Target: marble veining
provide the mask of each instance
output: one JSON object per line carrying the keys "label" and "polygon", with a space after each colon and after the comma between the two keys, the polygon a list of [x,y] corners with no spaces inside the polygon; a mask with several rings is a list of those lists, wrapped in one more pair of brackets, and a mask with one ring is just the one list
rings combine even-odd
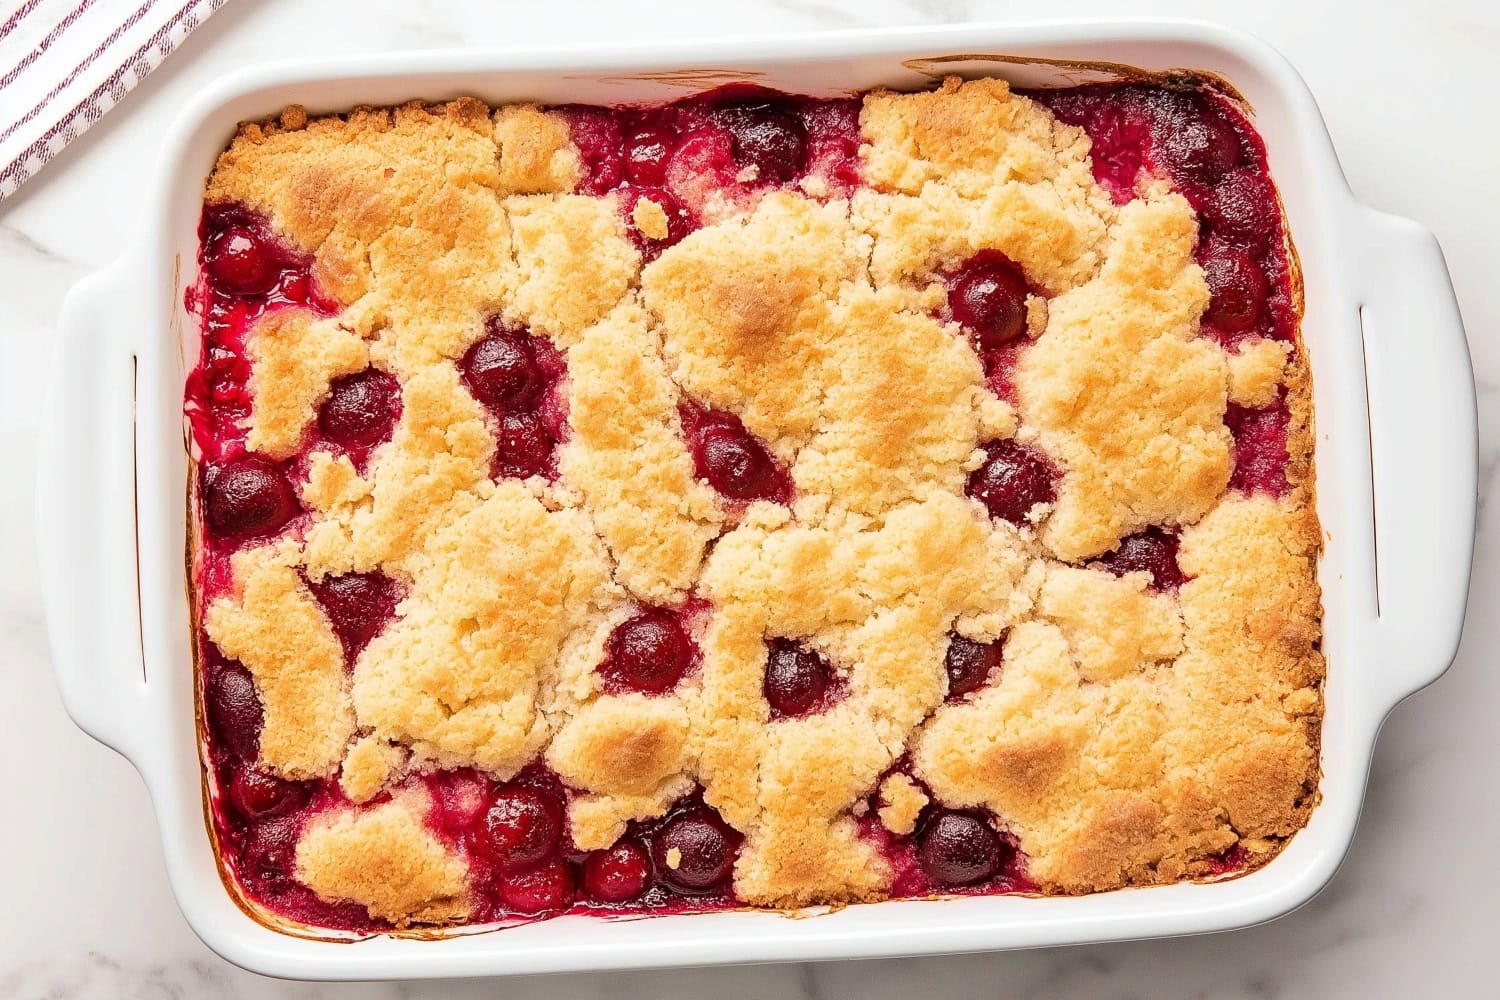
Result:
{"label": "marble veining", "polygon": [[[118,108],[0,208],[0,693],[0,757],[8,761],[0,833],[0,999],[187,998],[564,998],[911,998],[1262,998],[1498,995],[1487,961],[1497,928],[1493,830],[1500,825],[1500,788],[1492,767],[1500,752],[1500,674],[1491,663],[1500,644],[1500,551],[1491,504],[1483,504],[1469,623],[1458,661],[1447,677],[1394,712],[1381,736],[1360,831],[1342,869],[1318,899],[1291,916],[1260,928],[1210,937],[997,955],[423,984],[296,985],[258,978],[222,962],[193,937],[171,900],[146,790],[127,763],[81,734],[64,715],[52,678],[37,587],[32,522],[37,427],[59,308],[69,286],[122,251],[157,163],[159,137],[182,103],[219,74],[252,60],[409,47],[613,40],[978,19],[1108,16],[1123,13],[1111,0],[1064,0],[1044,8],[999,0],[774,0],[759,4],[604,3],[593,0],[502,8],[475,0],[235,0],[210,21]],[[1492,94],[1500,81],[1491,50],[1500,32],[1500,8],[1484,0],[1421,5],[1371,0],[1357,14],[1297,0],[1158,0],[1133,4],[1130,13],[1216,18],[1260,33],[1291,56],[1320,99],[1355,192],[1373,206],[1422,220],[1443,240],[1468,326],[1480,392],[1482,493],[1500,486],[1500,285],[1492,164],[1500,157]],[[1421,350],[1421,331],[1410,331],[1411,350]]]}

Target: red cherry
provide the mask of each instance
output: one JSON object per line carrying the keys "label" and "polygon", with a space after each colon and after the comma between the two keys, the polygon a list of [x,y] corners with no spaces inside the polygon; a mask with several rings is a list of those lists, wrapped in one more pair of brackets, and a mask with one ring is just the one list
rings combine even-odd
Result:
{"label": "red cherry", "polygon": [[618,115],[607,109],[584,106],[569,106],[561,110],[569,125],[570,137],[582,160],[583,176],[578,189],[585,194],[600,195],[616,187],[623,177],[622,144]]}
{"label": "red cherry", "polygon": [[404,596],[404,587],[380,572],[331,575],[320,582],[309,582],[309,589],[324,610],[333,629],[343,645],[347,660],[351,664],[375,636],[379,634],[394,617],[396,606]]}
{"label": "red cherry", "polygon": [[599,669],[606,688],[612,692],[633,691],[649,694],[661,694],[674,688],[690,667],[694,651],[693,643],[677,615],[664,609],[647,609],[617,626],[606,641],[606,659]]}
{"label": "red cherry", "polygon": [[1151,573],[1154,587],[1161,591],[1175,591],[1186,579],[1177,565],[1178,537],[1153,525],[1139,533],[1123,538],[1116,549],[1099,560],[1100,564],[1116,575],[1142,571]]}
{"label": "red cherry", "polygon": [[982,348],[995,349],[1023,335],[1027,328],[1027,311],[1026,302],[1029,290],[1019,268],[999,254],[985,254],[965,265],[954,277],[950,285],[948,300],[955,319],[975,334]]}
{"label": "red cherry", "polygon": [[501,419],[495,461],[495,477],[525,478],[543,473],[547,470],[555,442],[536,412],[506,413]]}
{"label": "red cherry", "polygon": [[1227,174],[1215,184],[1202,211],[1213,235],[1231,243],[1257,251],[1268,249],[1277,230],[1278,218],[1277,203],[1269,182],[1261,174],[1250,168],[1243,168]]}
{"label": "red cherry", "polygon": [[253,826],[245,837],[240,856],[241,874],[254,880],[276,884],[288,882],[292,879],[296,860],[296,847],[300,832],[300,816],[291,815],[268,819]]}
{"label": "red cherry", "polygon": [[562,858],[552,858],[529,870],[509,873],[503,876],[499,885],[501,899],[508,908],[521,913],[532,914],[563,909],[571,903],[574,893],[575,881],[571,866]]}
{"label": "red cherry", "polygon": [[732,876],[735,859],[742,837],[706,806],[679,814],[666,822],[653,836],[652,857],[660,877],[672,888],[682,893],[693,895],[711,893],[725,886]]}
{"label": "red cherry", "polygon": [[945,658],[945,667],[948,678],[948,699],[957,699],[983,686],[994,671],[998,670],[1002,664],[1003,643],[999,640],[983,644],[955,634],[951,636]]}
{"label": "red cherry", "polygon": [[624,140],[624,172],[628,180],[639,185],[659,186],[665,183],[668,160],[677,143],[677,132],[669,125],[659,122],[640,126],[631,132]]}
{"label": "red cherry", "polygon": [[341,377],[333,381],[328,398],[319,411],[319,427],[324,436],[334,443],[346,448],[369,448],[388,440],[393,432],[401,405],[399,382],[390,374],[372,368],[356,374]]}
{"label": "red cherry", "polygon": [[763,693],[771,709],[772,718],[798,717],[810,714],[822,704],[833,680],[833,668],[822,656],[798,643],[785,639],[774,639],[771,643],[763,680]]}
{"label": "red cherry", "polygon": [[1226,332],[1237,333],[1252,329],[1262,316],[1270,289],[1268,279],[1248,253],[1220,243],[1208,249],[1201,264],[1212,297],[1203,319]]}
{"label": "red cherry", "polygon": [[306,801],[307,791],[303,785],[286,781],[257,769],[247,767],[234,772],[228,786],[228,797],[235,809],[247,819],[260,820],[288,813],[298,808]]}
{"label": "red cherry", "polygon": [[966,492],[985,505],[991,516],[1019,525],[1026,523],[1028,515],[1037,504],[1052,503],[1056,498],[1056,472],[1041,454],[1029,447],[1010,440],[987,444],[988,457],[984,463],[969,476]]}
{"label": "red cherry", "polygon": [[782,477],[768,449],[743,427],[737,418],[728,413],[712,412],[685,420],[685,428],[691,441],[697,474],[719,492],[732,500],[749,501],[760,499],[780,500],[784,489]]}
{"label": "red cherry", "polygon": [[299,505],[285,473],[277,464],[257,455],[246,454],[224,463],[205,467],[203,481],[207,522],[213,533],[222,536],[245,537],[269,534],[279,530],[299,512]]}
{"label": "red cherry", "polygon": [[1234,468],[1229,485],[1232,489],[1278,496],[1288,489],[1285,471],[1287,456],[1286,440],[1290,416],[1282,403],[1265,409],[1247,409],[1231,403],[1226,410],[1225,421],[1234,438]]}
{"label": "red cherry", "polygon": [[966,813],[942,811],[930,818],[919,833],[917,854],[919,864],[933,882],[945,886],[961,886],[983,881],[995,876],[1013,853],[1013,849],[982,819]]}
{"label": "red cherry", "polygon": [[251,673],[237,661],[218,666],[211,675],[206,686],[207,715],[211,730],[221,743],[240,758],[253,761],[258,757],[259,736],[263,723],[263,707]]}
{"label": "red cherry", "polygon": [[204,265],[212,281],[227,293],[238,295],[256,295],[265,293],[274,285],[279,273],[274,254],[263,238],[246,226],[235,226],[221,231],[210,237],[204,249]]}
{"label": "red cherry", "polygon": [[739,166],[756,168],[756,182],[763,184],[777,184],[793,180],[805,170],[807,149],[807,131],[795,116],[772,105],[766,104],[724,110],[723,119],[733,138],[733,156]]}
{"label": "red cherry", "polygon": [[497,332],[485,337],[472,346],[461,361],[460,366],[469,389],[480,402],[498,412],[525,409],[539,397],[544,387],[544,379],[536,364],[533,350],[525,338],[506,332]]}
{"label": "red cherry", "polygon": [[1152,139],[1158,156],[1168,172],[1175,177],[1210,183],[1243,163],[1243,150],[1239,136],[1229,122],[1192,95],[1162,91],[1150,98]]}
{"label": "red cherry", "polygon": [[535,787],[524,785],[509,785],[498,790],[482,820],[480,844],[503,870],[519,870],[531,867],[555,855],[559,848],[564,819],[562,805],[555,797]]}
{"label": "red cherry", "polygon": [[651,882],[652,870],[650,857],[642,842],[628,837],[607,849],[590,854],[583,864],[583,878],[585,889],[595,899],[609,903],[622,903],[639,897]]}

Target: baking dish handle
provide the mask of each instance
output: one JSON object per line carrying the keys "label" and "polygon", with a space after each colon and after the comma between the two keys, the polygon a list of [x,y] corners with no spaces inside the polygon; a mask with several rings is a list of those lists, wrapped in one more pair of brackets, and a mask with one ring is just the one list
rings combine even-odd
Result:
{"label": "baking dish handle", "polygon": [[1362,207],[1364,226],[1362,310],[1375,516],[1377,625],[1371,655],[1387,666],[1387,708],[1437,679],[1454,660],[1461,634],[1470,577],[1477,509],[1478,443],[1477,408],[1472,367],[1462,320],[1443,254],[1434,234],[1414,222]]}
{"label": "baking dish handle", "polygon": [[79,282],[64,300],[40,442],[36,516],[40,582],[56,675],[66,709],[78,725],[95,738],[131,759],[133,733],[140,731],[147,708],[139,611],[135,493],[135,354],[123,335],[137,299],[123,260]]}

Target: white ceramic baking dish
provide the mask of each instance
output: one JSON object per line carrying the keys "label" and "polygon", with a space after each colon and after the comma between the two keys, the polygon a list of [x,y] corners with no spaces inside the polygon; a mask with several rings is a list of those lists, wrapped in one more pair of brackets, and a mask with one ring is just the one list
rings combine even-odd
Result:
{"label": "white ceramic baking dish", "polygon": [[[1260,41],[1217,27],[1178,21],[910,28],[781,38],[562,49],[486,50],[347,58],[242,71],[201,93],[164,139],[158,183],[146,201],[141,234],[114,265],[80,283],[67,298],[41,457],[38,514],[43,588],[59,682],[68,710],[81,727],[134,762],[148,785],[160,822],[169,876],[187,921],[214,950],[243,967],[279,976],[330,979],[433,977],[961,952],[1181,934],[1244,926],[1280,916],[1310,899],[1333,875],[1354,832],[1377,731],[1394,704],[1438,677],[1454,657],[1464,614],[1475,519],[1477,429],[1472,373],[1461,321],[1440,249],[1427,230],[1358,204],[1347,187],[1314,100],[1290,64]],[[1321,569],[1328,668],[1321,804],[1277,859],[1244,878],[1068,898],[985,897],[859,905],[804,920],[758,911],[615,920],[569,916],[502,931],[427,940],[380,937],[353,944],[303,939],[272,931],[246,916],[221,883],[205,826],[195,719],[184,564],[186,460],[182,416],[183,377],[197,355],[198,329],[183,307],[183,287],[192,278],[202,181],[239,121],[271,115],[293,102],[315,111],[471,94],[490,100],[609,103],[657,101],[739,77],[792,92],[823,95],[884,85],[915,90],[943,73],[997,74],[1025,87],[1108,79],[1120,64],[1156,71],[1187,67],[1220,75],[1244,96],[1266,141],[1306,280],[1305,340],[1314,376],[1318,505],[1326,536]]]}

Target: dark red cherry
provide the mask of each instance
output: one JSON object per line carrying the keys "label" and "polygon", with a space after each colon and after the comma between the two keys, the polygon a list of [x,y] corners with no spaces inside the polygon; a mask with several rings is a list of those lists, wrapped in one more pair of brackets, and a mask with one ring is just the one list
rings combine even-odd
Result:
{"label": "dark red cherry", "polygon": [[503,876],[499,886],[501,899],[508,908],[517,912],[529,914],[560,910],[569,905],[574,896],[575,880],[571,866],[561,858],[552,858],[533,868],[509,873]]}
{"label": "dark red cherry", "polygon": [[797,178],[806,167],[807,135],[804,125],[794,116],[769,104],[725,110],[724,119],[733,138],[733,156],[739,166],[756,168],[756,182],[764,184],[783,183]]}
{"label": "dark red cherry", "polygon": [[711,810],[705,807],[678,814],[666,822],[652,837],[652,856],[656,869],[663,881],[679,892],[692,895],[711,893],[725,886],[731,878],[737,851],[742,837]]}
{"label": "dark red cherry", "polygon": [[319,411],[319,427],[323,435],[334,443],[346,448],[369,448],[384,442],[390,438],[400,411],[400,387],[398,381],[388,373],[372,368],[356,374],[341,377],[333,381],[329,396]]}
{"label": "dark red cherry", "polygon": [[919,834],[917,855],[919,864],[933,882],[945,886],[961,886],[983,881],[996,876],[1013,853],[1013,849],[983,820],[966,812],[940,811],[928,820]]}
{"label": "dark red cherry", "polygon": [[301,784],[286,781],[257,769],[246,767],[235,772],[228,785],[228,798],[240,815],[251,820],[261,820],[295,811],[307,800],[307,791]]}
{"label": "dark red cherry", "polygon": [[475,343],[464,356],[460,366],[469,389],[480,402],[495,410],[510,411],[524,408],[535,402],[544,387],[544,379],[537,366],[532,348],[524,338],[507,332],[495,332]]}
{"label": "dark red cherry", "polygon": [[1019,525],[1026,523],[1028,514],[1036,504],[1053,503],[1056,498],[1055,471],[1045,457],[1030,447],[1010,440],[991,443],[985,447],[988,455],[983,465],[970,474],[967,485],[967,493],[985,505],[991,516]]}
{"label": "dark red cherry", "polygon": [[218,666],[210,676],[206,688],[207,713],[211,731],[220,742],[240,758],[253,761],[258,757],[259,736],[264,716],[262,703],[251,674],[244,666],[235,661]]}
{"label": "dark red cherry", "polygon": [[732,499],[744,501],[773,498],[777,491],[778,472],[774,462],[765,446],[741,426],[715,422],[703,429],[697,451],[699,473],[719,492]]}
{"label": "dark red cherry", "polygon": [[822,656],[798,643],[785,639],[774,639],[771,643],[763,680],[763,693],[770,707],[773,718],[805,716],[821,706],[834,678],[832,667]]}
{"label": "dark red cherry", "polygon": [[1285,492],[1288,486],[1285,473],[1287,454],[1286,442],[1289,416],[1284,404],[1262,409],[1247,409],[1230,403],[1226,411],[1225,420],[1234,438],[1234,466],[1229,487],[1247,492],[1278,496]]}
{"label": "dark red cherry", "polygon": [[204,265],[211,279],[222,290],[234,295],[254,295],[266,293],[280,276],[275,255],[258,234],[246,227],[237,226],[222,230],[210,237],[204,251]]}
{"label": "dark red cherry", "polygon": [[1151,130],[1157,156],[1170,174],[1202,182],[1211,182],[1243,163],[1243,153],[1240,139],[1230,124],[1191,96],[1171,93],[1157,99]]}
{"label": "dark red cherry", "polygon": [[1220,239],[1258,251],[1268,248],[1276,232],[1278,211],[1276,199],[1268,181],[1256,171],[1246,168],[1229,172],[1215,184],[1201,212],[1210,224],[1210,232]]}
{"label": "dark red cherry", "polygon": [[677,131],[664,123],[653,123],[641,126],[631,131],[624,140],[624,170],[626,178],[635,185],[659,186],[665,183],[668,158],[677,145]]}
{"label": "dark red cherry", "polygon": [[489,807],[490,801],[487,781],[468,771],[440,771],[428,780],[436,802],[434,818],[442,829],[455,836],[469,830],[477,824]]}
{"label": "dark red cherry", "polygon": [[1152,526],[1139,533],[1125,537],[1116,549],[1099,560],[1104,567],[1117,575],[1135,572],[1146,572],[1150,574],[1155,588],[1162,591],[1175,591],[1186,579],[1177,565],[1178,538],[1175,533],[1170,533],[1158,527]]}
{"label": "dark red cherry", "polygon": [[636,839],[626,838],[607,849],[592,853],[584,860],[583,871],[584,886],[589,895],[600,901],[610,903],[623,903],[636,898],[642,894],[650,883],[652,874],[651,859],[644,845]]}
{"label": "dark red cherry", "polygon": [[535,787],[524,785],[507,785],[498,790],[482,820],[479,843],[483,849],[503,870],[520,870],[534,866],[557,854],[564,821],[562,804],[552,795]]}
{"label": "dark red cherry", "polygon": [[394,617],[396,606],[404,596],[404,587],[378,571],[327,577],[317,582],[309,581],[309,589],[324,610],[334,631],[341,641],[350,664],[373,638],[380,633]]}
{"label": "dark red cherry", "polygon": [[585,194],[600,195],[614,188],[621,182],[623,174],[622,143],[618,115],[608,109],[585,106],[570,106],[561,109],[569,124],[570,138],[582,161],[583,177],[580,183],[580,191]]}
{"label": "dark red cherry", "polygon": [[299,505],[286,474],[276,463],[257,455],[246,454],[221,464],[206,467],[203,477],[206,515],[210,529],[219,536],[245,537],[269,534],[279,530],[299,512]]}
{"label": "dark red cherry", "polygon": [[536,412],[506,413],[500,421],[495,462],[495,474],[497,478],[509,477],[523,478],[544,473],[547,469],[555,442]]}
{"label": "dark red cherry", "polygon": [[661,694],[674,688],[691,666],[694,649],[692,641],[678,616],[664,609],[647,609],[617,626],[606,641],[606,659],[599,669],[606,688],[612,692],[633,691],[649,694]]}
{"label": "dark red cherry", "polygon": [[253,826],[245,836],[240,857],[242,873],[255,880],[279,883],[291,879],[296,863],[296,847],[300,831],[300,816],[290,815],[268,819]]}
{"label": "dark red cherry", "polygon": [[945,667],[948,678],[948,698],[955,699],[981,688],[993,672],[1002,665],[1003,642],[998,640],[987,643],[981,643],[955,634],[951,636],[945,658]]}
{"label": "dark red cherry", "polygon": [[1204,320],[1225,331],[1236,333],[1251,329],[1261,319],[1269,293],[1269,283],[1264,273],[1248,253],[1226,245],[1216,245],[1206,252],[1201,264],[1211,296],[1210,304],[1204,315]]}
{"label": "dark red cherry", "polygon": [[1027,327],[1026,299],[1029,292],[1025,280],[1018,268],[1004,257],[996,254],[983,256],[968,264],[953,277],[950,285],[948,301],[955,319],[974,333],[983,348],[994,349],[1023,335]]}

